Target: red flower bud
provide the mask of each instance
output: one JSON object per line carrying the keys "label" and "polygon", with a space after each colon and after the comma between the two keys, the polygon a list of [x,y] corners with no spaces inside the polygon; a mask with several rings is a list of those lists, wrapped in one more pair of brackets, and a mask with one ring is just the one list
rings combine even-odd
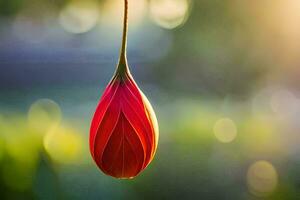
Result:
{"label": "red flower bud", "polygon": [[140,172],[146,168],[153,158],[157,147],[158,139],[158,127],[155,115],[151,105],[143,93],[141,92],[130,74],[127,63],[126,55],[127,23],[128,1],[124,0],[125,6],[123,38],[119,63],[114,77],[106,88],[93,117],[90,130],[90,149],[93,159],[101,170],[108,175],[118,178],[131,178],[137,176]]}
{"label": "red flower bud", "polygon": [[93,158],[101,170],[108,175],[118,178],[131,178],[137,176],[152,161],[157,147],[158,139],[158,127],[156,118],[152,108],[148,100],[140,90],[129,73],[127,71],[124,76],[116,75],[106,88],[94,115],[91,126],[90,133],[90,150]]}

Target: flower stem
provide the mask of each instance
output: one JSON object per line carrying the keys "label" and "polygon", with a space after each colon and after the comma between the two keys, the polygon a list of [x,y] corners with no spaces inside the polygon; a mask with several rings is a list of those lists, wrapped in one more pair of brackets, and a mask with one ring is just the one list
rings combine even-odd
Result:
{"label": "flower stem", "polygon": [[117,74],[121,75],[121,76],[125,74],[128,70],[126,50],[127,48],[127,42],[128,24],[128,0],[124,0],[124,11],[123,28],[122,44],[121,48],[119,62],[117,69]]}

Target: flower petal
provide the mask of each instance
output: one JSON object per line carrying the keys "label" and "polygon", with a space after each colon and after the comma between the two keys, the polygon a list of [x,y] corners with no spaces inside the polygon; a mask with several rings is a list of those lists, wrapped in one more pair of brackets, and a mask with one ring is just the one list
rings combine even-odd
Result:
{"label": "flower petal", "polygon": [[142,167],[144,160],[143,148],[141,142],[138,137],[136,133],[127,120],[123,113],[121,113],[116,126],[106,146],[102,156],[102,162],[101,169],[106,173],[113,176],[118,177],[125,177],[129,178],[137,175],[140,171]]}
{"label": "flower petal", "polygon": [[100,125],[107,110],[110,104],[114,97],[119,86],[119,82],[114,83],[116,84],[109,84],[106,88],[103,95],[102,96],[98,105],[91,123],[90,134],[89,143],[90,141],[90,150],[93,155],[94,149],[94,141]]}

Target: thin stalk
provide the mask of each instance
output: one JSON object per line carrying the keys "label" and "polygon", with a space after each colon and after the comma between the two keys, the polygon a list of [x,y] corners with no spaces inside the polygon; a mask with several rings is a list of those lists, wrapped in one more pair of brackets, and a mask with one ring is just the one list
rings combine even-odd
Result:
{"label": "thin stalk", "polygon": [[122,44],[121,48],[120,53],[119,63],[117,69],[117,74],[122,75],[120,76],[125,75],[126,72],[128,72],[127,57],[126,52],[127,46],[127,42],[128,24],[128,0],[124,0],[124,11],[123,28]]}

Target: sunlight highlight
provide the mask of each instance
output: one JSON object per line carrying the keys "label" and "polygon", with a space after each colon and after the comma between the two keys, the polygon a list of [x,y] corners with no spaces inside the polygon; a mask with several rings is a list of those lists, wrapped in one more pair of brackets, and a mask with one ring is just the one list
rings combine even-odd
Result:
{"label": "sunlight highlight", "polygon": [[97,23],[99,18],[99,7],[97,2],[95,1],[90,0],[88,1],[72,1],[60,12],[59,17],[59,22],[64,29],[68,32],[76,34],[88,32],[89,31],[96,26]]}
{"label": "sunlight highlight", "polygon": [[164,28],[169,29],[173,29],[182,25],[185,23],[188,17],[190,9],[191,2],[188,0],[151,0],[150,3],[150,16],[153,21],[158,25]]}
{"label": "sunlight highlight", "polygon": [[236,125],[233,120],[232,120],[228,118],[224,118],[219,120],[215,123],[213,130],[216,137],[220,142],[225,143],[229,143],[233,141],[236,138],[237,134],[237,129]]}
{"label": "sunlight highlight", "polygon": [[58,127],[48,132],[44,139],[43,143],[46,151],[55,162],[63,164],[78,163],[83,158],[81,158],[83,151],[83,139],[81,135],[71,128],[62,127]]}
{"label": "sunlight highlight", "polygon": [[250,192],[256,196],[261,197],[267,196],[273,193],[277,186],[278,182],[278,175],[276,170],[273,165],[269,162],[265,161],[258,161],[251,165],[247,173],[247,181],[248,187]]}
{"label": "sunlight highlight", "polygon": [[48,99],[40,99],[38,100],[32,104],[28,112],[28,121],[30,128],[42,134],[44,134],[52,128],[57,126],[60,123],[61,119],[61,110],[58,104],[52,100]]}

